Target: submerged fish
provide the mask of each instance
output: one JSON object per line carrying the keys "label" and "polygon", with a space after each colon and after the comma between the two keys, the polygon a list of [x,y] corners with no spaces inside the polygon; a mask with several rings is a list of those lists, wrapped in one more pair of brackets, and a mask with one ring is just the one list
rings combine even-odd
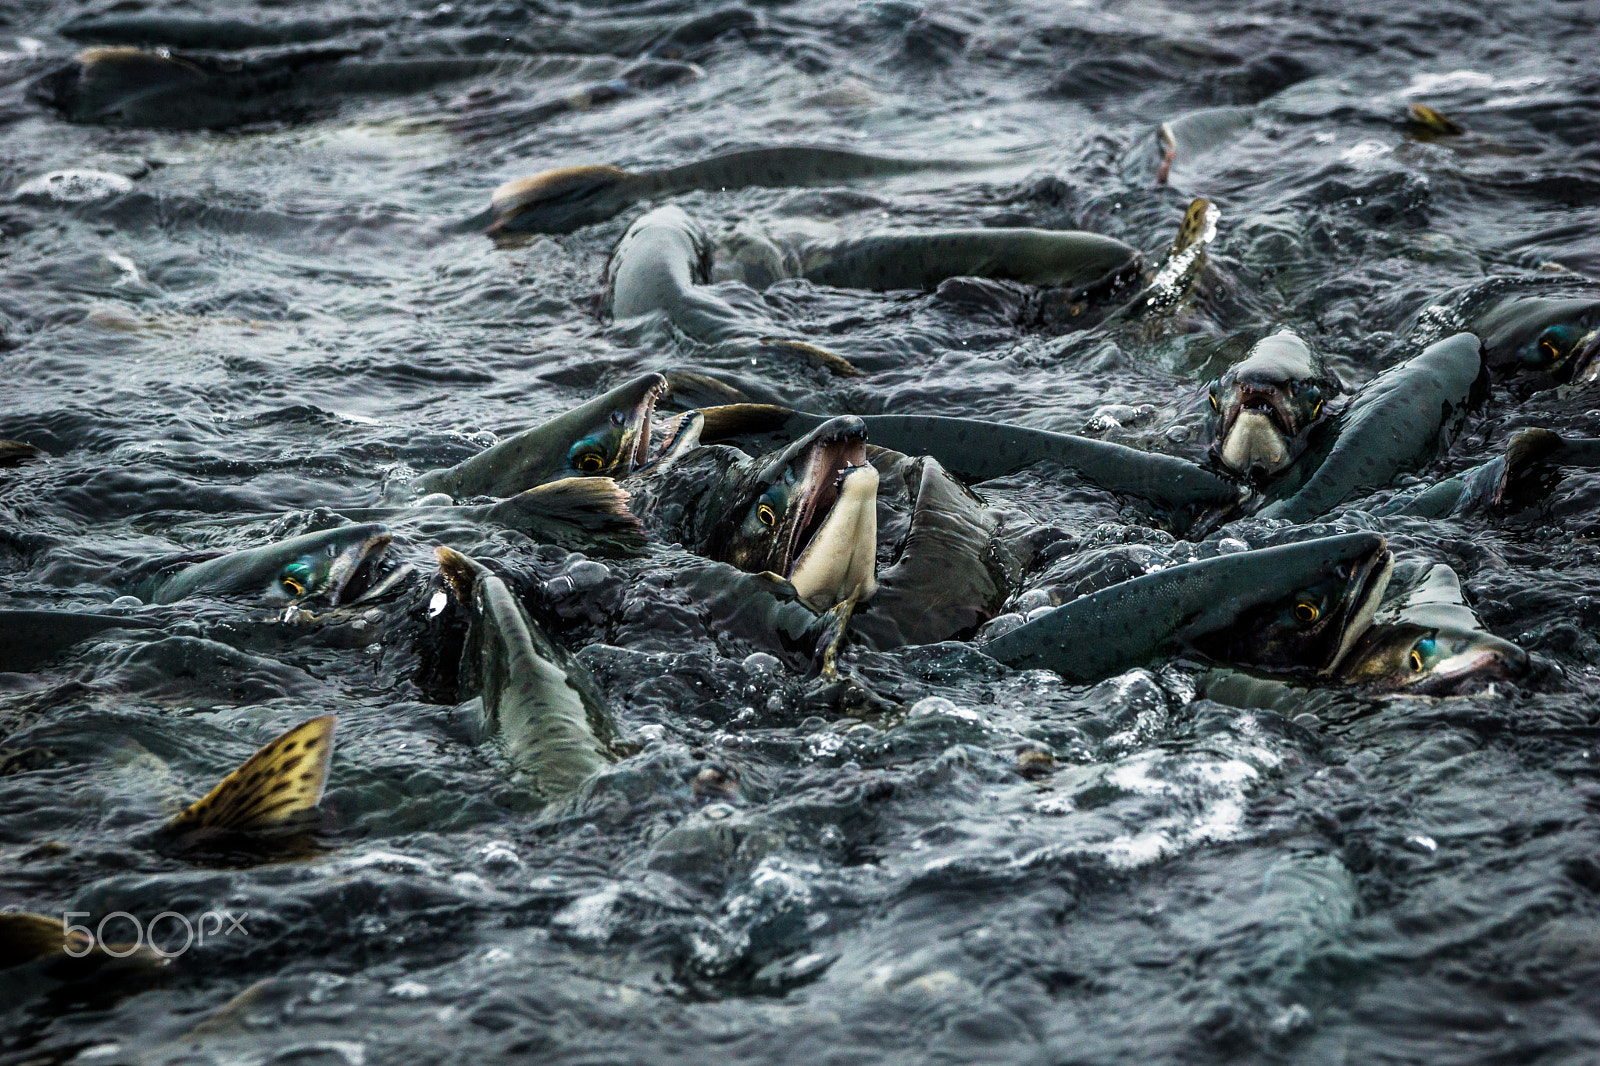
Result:
{"label": "submerged fish", "polygon": [[246,57],[123,46],[90,47],[29,87],[32,98],[58,111],[72,122],[169,129],[220,129],[253,122],[303,118],[328,109],[331,100],[343,94],[420,92],[451,81],[494,74],[516,75],[565,74],[592,60],[443,56],[377,60],[365,58],[360,48],[327,45],[283,50]]}
{"label": "submerged fish", "polygon": [[[143,842],[164,853],[202,851],[226,854],[232,860],[285,855],[287,846],[298,848],[324,794],[336,718],[324,716],[299,724],[265,745],[202,797],[154,832],[145,835]],[[0,912],[0,988],[26,996],[67,994],[77,1002],[89,995],[110,1002],[143,989],[174,958],[151,945],[101,942],[63,917]]]}
{"label": "submerged fish", "polygon": [[1210,454],[1216,462],[1235,475],[1260,483],[1281,473],[1305,452],[1311,433],[1329,417],[1328,402],[1340,393],[1340,383],[1311,349],[1291,331],[1279,331],[1256,343],[1245,358],[1227,369],[1207,390],[1209,405]]}
{"label": "submerged fish", "polygon": [[460,670],[461,696],[482,695],[486,732],[541,802],[550,802],[571,794],[589,776],[615,760],[609,748],[615,729],[589,674],[572,657],[549,642],[502,579],[475,560],[442,546],[435,551],[448,589],[468,617],[468,633]]}
{"label": "submerged fish", "polygon": [[133,593],[148,602],[168,604],[192,595],[252,595],[280,603],[324,598],[330,605],[348,604],[375,597],[392,588],[409,570],[404,567],[384,571],[384,558],[393,535],[380,524],[360,524],[305,534],[274,544],[235,552],[146,579],[135,586]]}
{"label": "submerged fish", "polygon": [[204,845],[213,848],[217,839],[240,834],[282,834],[306,829],[323,796],[331,758],[336,718],[327,714],[290,729],[260,749],[212,789],[161,828],[160,834],[167,845],[188,848]]}
{"label": "submerged fish", "polygon": [[32,671],[61,651],[106,630],[156,628],[157,624],[149,619],[84,612],[24,609],[20,610],[0,610],[0,671],[15,672]]}
{"label": "submerged fish", "polygon": [[986,654],[1017,668],[1049,668],[1076,682],[1095,682],[1170,652],[1188,650],[1235,665],[1322,676],[1333,673],[1372,620],[1393,563],[1383,536],[1358,532],[1226,555],[1163,569],[1073,600],[981,645]]}
{"label": "submerged fish", "polygon": [[1482,630],[1445,628],[1408,622],[1374,624],[1353,648],[1338,680],[1371,691],[1446,696],[1479,689],[1496,680],[1515,680],[1529,672],[1529,656],[1520,647]]}
{"label": "submerged fish", "polygon": [[876,590],[875,564],[879,473],[866,460],[866,431],[860,419],[846,416],[829,420],[785,448],[755,459],[728,445],[698,445],[699,421],[682,431],[659,462],[624,483],[633,497],[632,508],[648,529],[681,542],[692,551],[754,573],[769,572],[791,583],[801,598],[821,611],[853,596],[867,600]]}
{"label": "submerged fish", "polygon": [[1012,165],[1011,161],[925,160],[873,156],[846,150],[818,147],[786,146],[738,151],[657,170],[632,172],[610,165],[592,165],[561,168],[504,183],[493,194],[488,214],[490,235],[569,232],[611,218],[639,201],[703,189],[720,191],[750,187],[797,187],[934,170],[961,171]]}
{"label": "submerged fish", "polygon": [[[1372,625],[1362,633],[1333,671],[1316,679],[1316,685],[1341,687],[1347,695],[1413,695],[1446,696],[1474,692],[1494,682],[1519,680],[1531,672],[1530,658],[1523,649],[1486,631],[1463,598],[1457,574],[1443,563],[1399,563]],[[1201,676],[1200,687],[1205,697],[1241,706],[1264,706],[1292,713],[1326,704],[1298,685],[1226,670],[1215,670]]]}

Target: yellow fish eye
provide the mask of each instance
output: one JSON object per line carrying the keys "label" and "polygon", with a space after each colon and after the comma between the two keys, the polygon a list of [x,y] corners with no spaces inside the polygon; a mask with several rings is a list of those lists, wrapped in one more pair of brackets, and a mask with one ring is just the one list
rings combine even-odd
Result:
{"label": "yellow fish eye", "polygon": [[294,577],[286,575],[281,578],[281,583],[286,590],[297,596],[305,594],[305,585]]}
{"label": "yellow fish eye", "polygon": [[1319,399],[1316,404],[1311,413],[1311,418],[1316,418],[1322,409],[1323,401]]}
{"label": "yellow fish eye", "polygon": [[1297,621],[1307,625],[1315,623],[1320,617],[1322,612],[1317,605],[1308,601],[1300,601],[1293,607],[1293,614]]}
{"label": "yellow fish eye", "polygon": [[584,473],[596,473],[603,469],[605,465],[603,457],[599,454],[591,451],[583,453],[574,459],[573,464],[575,468]]}
{"label": "yellow fish eye", "polygon": [[1421,654],[1418,650],[1414,649],[1409,653],[1409,660],[1411,667],[1414,672],[1421,672],[1424,668],[1424,661]]}
{"label": "yellow fish eye", "polygon": [[765,526],[772,527],[777,524],[777,515],[775,510],[768,504],[762,503],[757,507],[757,516],[759,521]]}
{"label": "yellow fish eye", "polygon": [[1220,411],[1220,405],[1214,390],[1210,390],[1208,393],[1208,398],[1211,406],[1214,411]]}

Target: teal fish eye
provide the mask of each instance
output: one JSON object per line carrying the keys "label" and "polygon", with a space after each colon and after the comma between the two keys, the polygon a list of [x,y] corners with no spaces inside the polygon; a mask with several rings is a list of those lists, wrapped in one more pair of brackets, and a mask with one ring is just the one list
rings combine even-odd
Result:
{"label": "teal fish eye", "polygon": [[1436,641],[1431,637],[1421,639],[1414,643],[1408,657],[1409,664],[1413,672],[1418,673],[1423,672],[1428,662],[1436,655]]}
{"label": "teal fish eye", "polygon": [[624,425],[626,421],[626,414],[620,410],[613,410],[610,415],[610,420],[612,424],[619,427]]}
{"label": "teal fish eye", "polygon": [[309,585],[313,567],[303,558],[283,566],[279,576],[279,584],[285,591],[297,596],[305,594]]}
{"label": "teal fish eye", "polygon": [[1578,332],[1574,327],[1567,325],[1554,325],[1545,329],[1530,348],[1523,353],[1522,361],[1532,367],[1541,368],[1553,366],[1568,354],[1576,338]]}
{"label": "teal fish eye", "polygon": [[568,459],[571,468],[583,474],[593,474],[604,470],[607,464],[605,452],[595,436],[578,441],[569,451]]}

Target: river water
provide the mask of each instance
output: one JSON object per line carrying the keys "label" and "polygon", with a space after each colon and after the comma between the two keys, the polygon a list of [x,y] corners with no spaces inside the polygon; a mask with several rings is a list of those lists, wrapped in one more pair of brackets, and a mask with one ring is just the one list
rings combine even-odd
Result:
{"label": "river water", "polygon": [[[0,674],[0,905],[92,924],[230,912],[240,923],[178,954],[157,986],[61,1000],[11,983],[0,1027],[2,1061],[383,1062],[1589,1062],[1600,1056],[1599,555],[1596,473],[1570,471],[1540,509],[1507,519],[1377,522],[1400,555],[1449,563],[1486,626],[1537,656],[1538,679],[1462,697],[1330,701],[1304,713],[1239,710],[1197,698],[1186,670],[1160,663],[1087,687],[1001,667],[964,641],[844,657],[871,700],[851,703],[778,656],[762,634],[719,631],[669,582],[683,552],[587,561],[491,528],[456,530],[450,543],[516,574],[544,622],[594,673],[633,754],[558,810],[539,812],[461,725],[463,712],[431,684],[425,583],[366,613],[296,624],[261,603],[200,599],[152,614],[163,628],[90,639],[27,674]],[[957,414],[1080,433],[1106,404],[1155,407],[1115,438],[1192,456],[1205,382],[1239,337],[1292,326],[1355,388],[1392,363],[1405,324],[1436,297],[1491,273],[1600,269],[1600,136],[1591,3],[1128,2],[641,3],[186,5],[186,19],[325,20],[319,41],[373,56],[499,56],[501,70],[408,92],[319,97],[240,129],[190,131],[71,124],[26,91],[94,35],[61,28],[98,7],[12,0],[0,8],[0,433],[49,454],[0,473],[0,593],[8,607],[106,608],[123,565],[247,546],[330,525],[406,473],[449,464],[641,372],[694,364],[666,331],[616,330],[594,313],[605,258],[633,216],[505,248],[459,227],[503,180],[571,163],[665,166],[733,148],[804,142],[904,156],[1014,160],[984,173],[924,173],[825,189],[691,193],[676,200],[714,230],[818,217],[848,228],[1021,225],[1101,231],[1160,257],[1192,196],[1221,208],[1208,292],[1169,329],[1115,333],[918,293],[864,293],[786,281],[764,293],[764,314],[855,362],[860,379],[776,359],[742,368],[747,378],[812,410]],[[287,726],[327,712],[339,728],[318,854],[258,864],[196,862],[148,847],[144,834]],[[1048,471],[1021,473],[980,491],[1082,543],[1169,542],[1107,497],[1063,491]],[[1527,425],[1600,436],[1592,391],[1560,389],[1519,400],[1498,387],[1428,477],[1473,465]],[[1228,135],[1181,153],[1158,187],[1156,124],[1224,105],[1237,108]],[[686,77],[574,108],[573,97],[644,57],[695,64]],[[129,190],[76,202],[17,190],[69,167],[121,175]],[[1441,109],[1469,133],[1430,141],[1405,124],[1410,103]],[[401,532],[394,553],[430,575],[433,539]],[[1055,771],[1024,774],[1028,752],[1049,752]]]}

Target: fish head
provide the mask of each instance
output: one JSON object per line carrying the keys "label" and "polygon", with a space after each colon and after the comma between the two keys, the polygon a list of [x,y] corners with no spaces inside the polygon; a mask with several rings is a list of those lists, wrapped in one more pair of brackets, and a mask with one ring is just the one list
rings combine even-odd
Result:
{"label": "fish head", "polygon": [[831,419],[791,445],[745,466],[731,469],[728,490],[721,494],[706,554],[750,572],[771,572],[791,580],[805,601],[830,605],[858,591],[867,596],[876,587],[870,574],[876,551],[876,471],[865,461],[866,431],[862,420],[851,415]]}
{"label": "fish head", "polygon": [[631,176],[624,169],[606,165],[586,165],[554,169],[529,177],[506,182],[497,188],[491,198],[490,212],[492,219],[487,231],[491,237],[538,233],[563,234],[611,217],[625,204],[620,189]]}
{"label": "fish head", "polygon": [[652,422],[657,402],[667,392],[667,382],[660,374],[650,373],[628,382],[578,409],[570,431],[576,438],[565,453],[565,469],[553,476],[604,476],[623,477],[647,463],[651,438]]}
{"label": "fish head", "polygon": [[1470,322],[1471,329],[1482,338],[1490,371],[1502,376],[1516,376],[1535,388],[1546,388],[1574,381],[1592,381],[1600,372],[1595,357],[1600,348],[1600,299],[1575,287],[1551,289],[1537,295],[1524,294],[1499,302]]}
{"label": "fish head", "polygon": [[1222,661],[1284,673],[1305,673],[1323,677],[1336,669],[1371,624],[1393,569],[1393,556],[1382,537],[1373,537],[1367,548],[1345,556],[1328,558],[1317,575],[1285,595],[1242,613],[1234,623],[1198,644],[1201,651]]}
{"label": "fish head", "polygon": [[1480,630],[1444,628],[1401,622],[1372,626],[1355,645],[1340,672],[1345,681],[1369,690],[1439,696],[1474,692],[1496,681],[1512,681],[1529,675],[1530,659],[1526,652],[1514,644]]}
{"label": "fish head", "polygon": [[385,568],[385,556],[393,536],[381,525],[367,524],[342,527],[285,541],[286,556],[276,568],[263,594],[270,602],[301,602],[323,598],[331,605],[355,602],[373,597],[394,586],[409,568]]}
{"label": "fish head", "polygon": [[1216,461],[1232,473],[1258,481],[1268,480],[1293,463],[1306,448],[1309,430],[1328,415],[1328,400],[1340,392],[1339,384],[1305,343],[1290,331],[1281,331],[1258,342],[1244,360],[1229,368],[1207,391],[1210,408],[1211,452]]}

